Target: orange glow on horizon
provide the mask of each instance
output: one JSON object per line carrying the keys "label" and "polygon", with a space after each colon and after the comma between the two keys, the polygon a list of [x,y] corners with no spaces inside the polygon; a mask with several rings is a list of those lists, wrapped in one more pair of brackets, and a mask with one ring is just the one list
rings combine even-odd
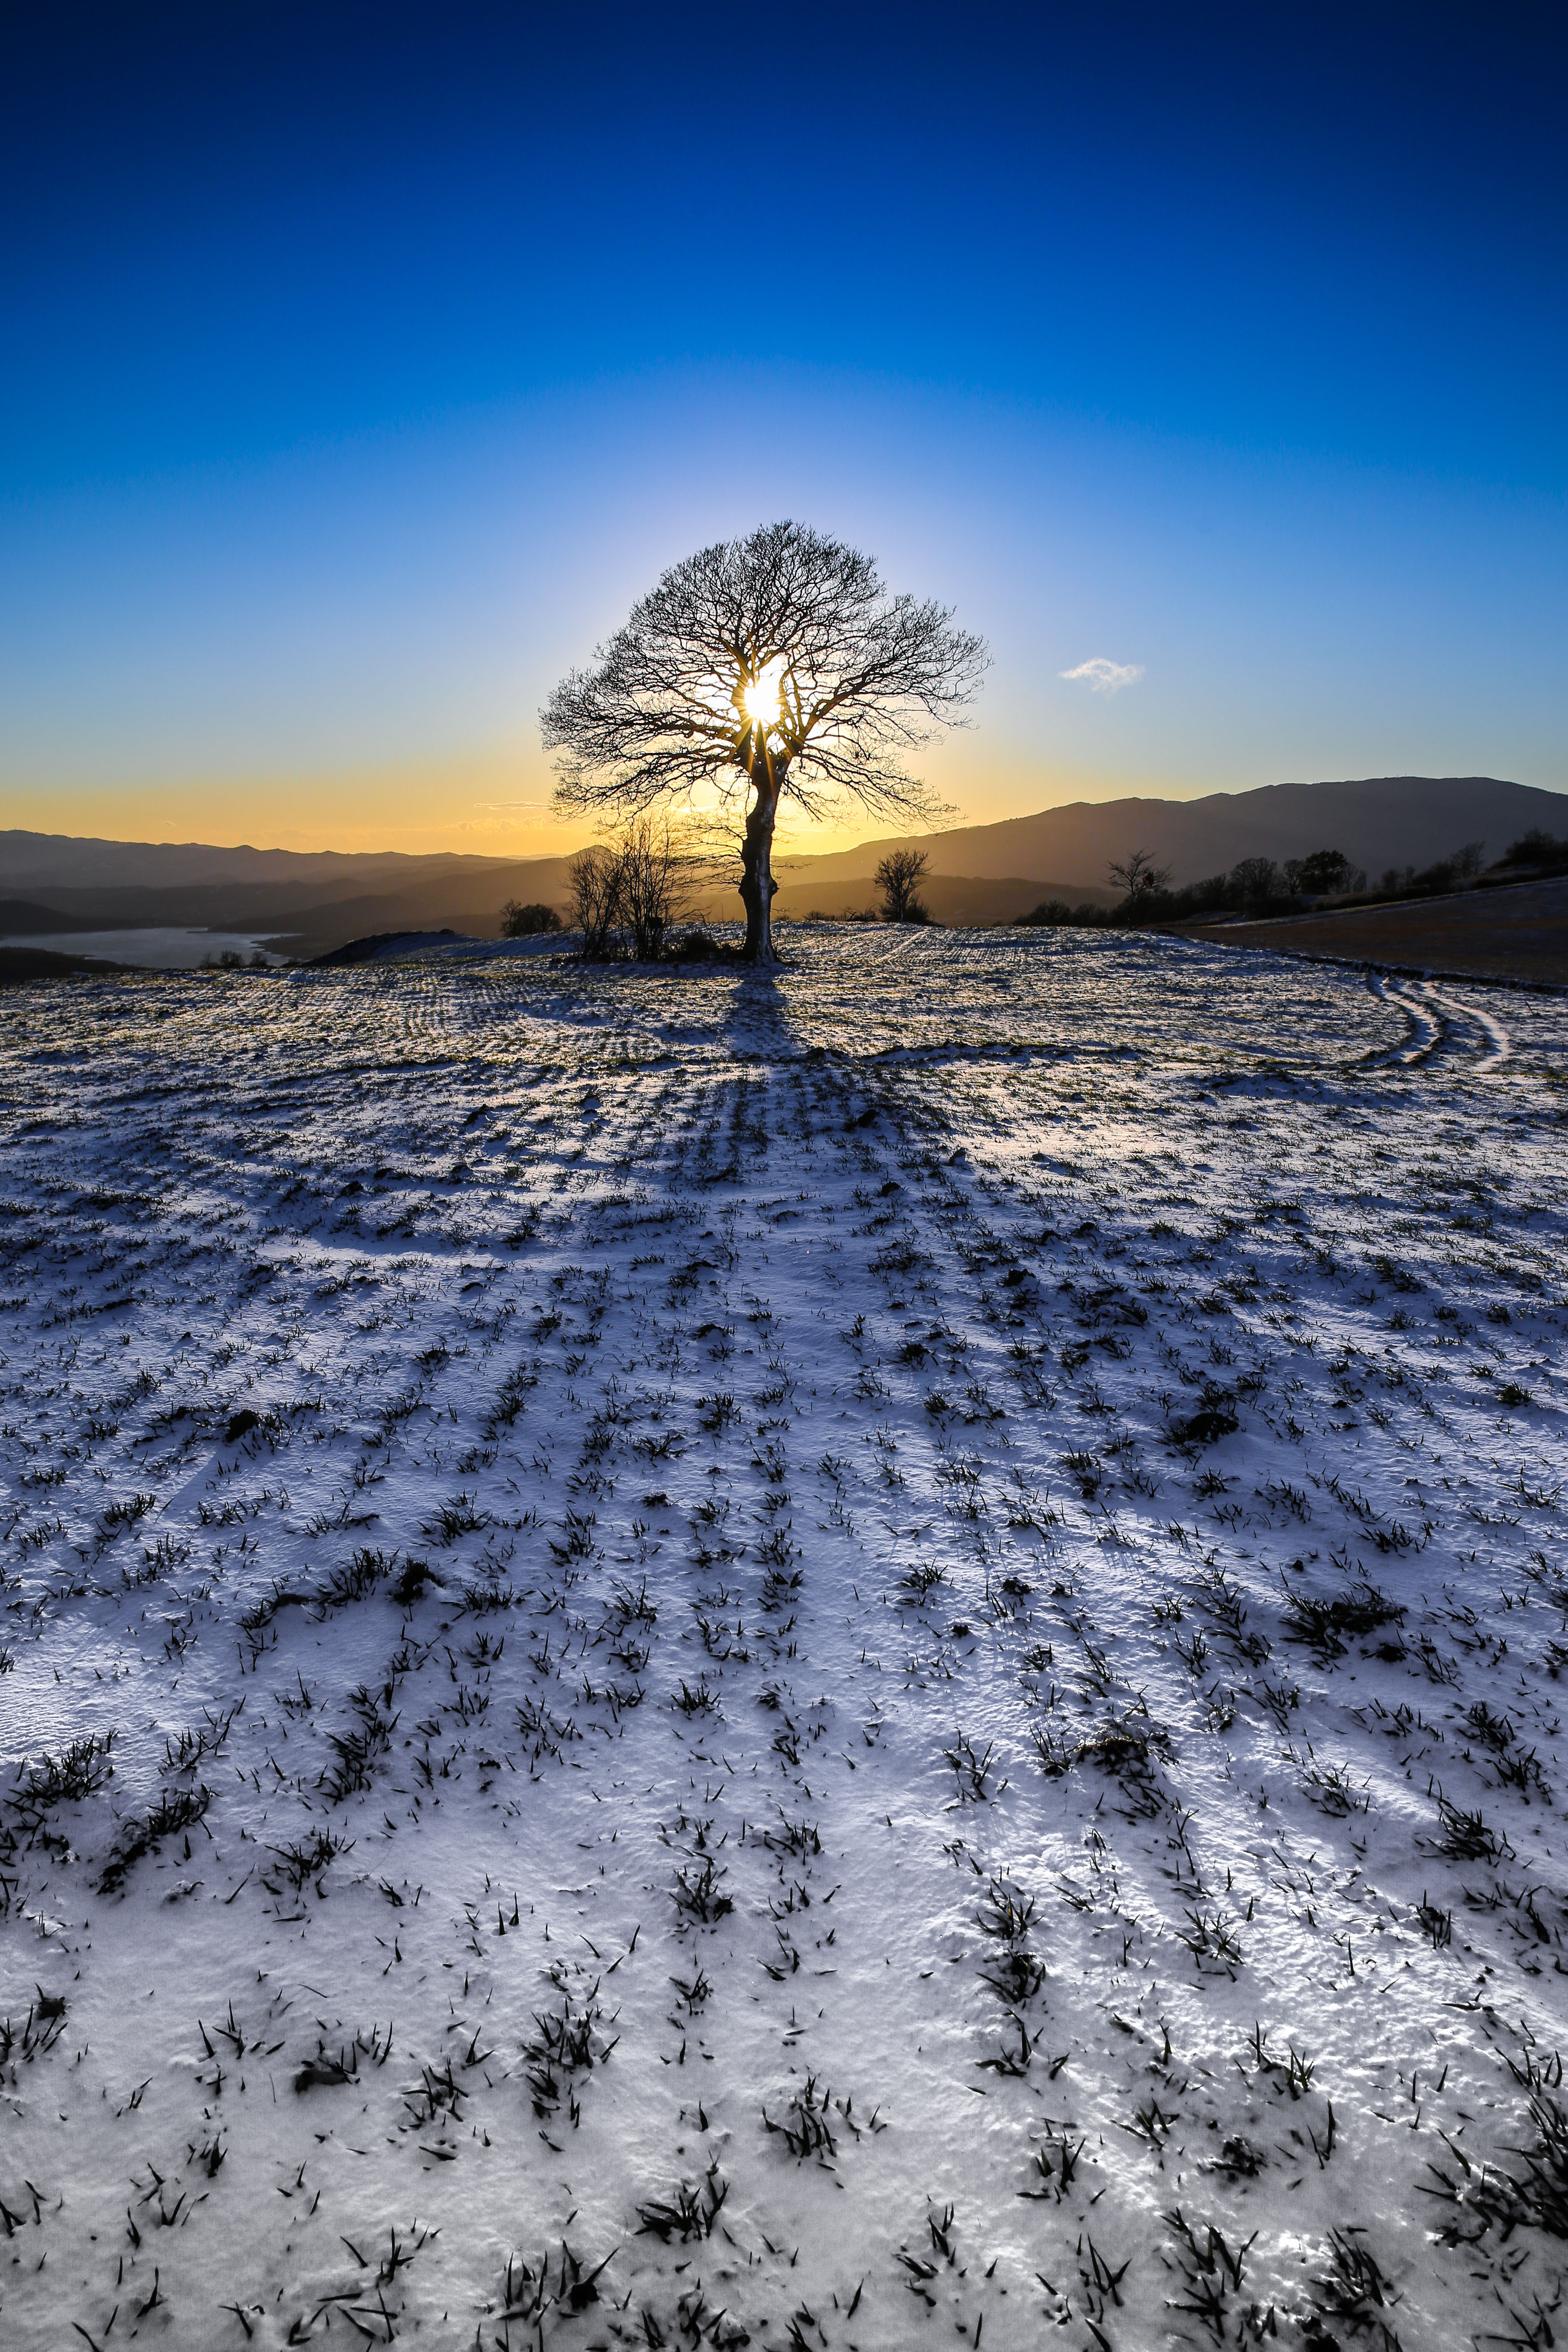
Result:
{"label": "orange glow on horizon", "polygon": [[[308,852],[442,854],[521,860],[571,855],[595,836],[594,828],[578,821],[561,823],[551,812],[552,778],[539,752],[478,751],[374,767],[152,780],[44,782],[0,776],[0,828],[112,840],[190,843]],[[1132,793],[1182,799],[1217,788],[1212,780],[1194,780],[1184,788],[1144,776],[1064,772],[963,736],[936,747],[922,764],[929,781],[957,810],[956,825],[984,824],[1079,800],[1101,801]],[[786,809],[781,814],[776,855],[788,858],[837,852],[899,829],[847,807],[836,822],[813,825]]]}

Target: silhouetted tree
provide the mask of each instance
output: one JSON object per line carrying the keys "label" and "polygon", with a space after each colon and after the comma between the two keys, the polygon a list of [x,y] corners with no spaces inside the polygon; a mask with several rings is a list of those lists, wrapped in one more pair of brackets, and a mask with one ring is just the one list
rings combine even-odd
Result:
{"label": "silhouetted tree", "polygon": [[543,903],[522,904],[515,900],[508,900],[501,909],[501,937],[511,939],[561,932],[563,927],[561,919],[554,908]]}
{"label": "silhouetted tree", "polygon": [[639,961],[660,957],[674,929],[688,910],[689,888],[696,862],[666,820],[660,824],[645,815],[625,827],[618,848],[620,901],[630,934],[632,953]]}
{"label": "silhouetted tree", "polygon": [[700,787],[714,794],[721,811],[747,802],[740,888],[747,921],[745,954],[761,964],[773,962],[771,845],[783,800],[817,816],[846,793],[870,813],[904,818],[931,814],[927,790],[903,768],[904,754],[956,718],[976,689],[987,658],[981,639],[956,629],[946,608],[886,590],[870,559],[800,524],[784,521],[702,551],[668,571],[585,671],[573,671],[541,713],[544,745],[558,753],[556,804],[564,812],[631,814],[690,803]]}
{"label": "silhouetted tree", "polygon": [[1134,911],[1169,887],[1171,877],[1170,868],[1156,864],[1152,852],[1141,848],[1134,851],[1123,861],[1110,863],[1108,868],[1109,878],[1122,887]]}
{"label": "silhouetted tree", "polygon": [[675,928],[689,910],[689,887],[700,861],[694,857],[670,826],[642,816],[625,827],[613,845],[592,846],[574,858],[568,871],[576,929],[582,933],[584,955],[594,960],[658,960]]}
{"label": "silhouetted tree", "polygon": [[918,886],[926,875],[928,859],[926,852],[911,850],[893,851],[879,863],[875,871],[875,879],[882,892],[882,918],[886,921],[924,923],[930,920],[929,912],[918,895]]}
{"label": "silhouetted tree", "polygon": [[584,955],[597,961],[616,953],[622,913],[618,860],[609,849],[595,845],[574,857],[567,872],[574,928],[582,936]]}
{"label": "silhouetted tree", "polygon": [[1273,859],[1263,855],[1239,860],[1230,871],[1230,883],[1244,907],[1254,908],[1267,905],[1281,894],[1282,879],[1279,866]]}
{"label": "silhouetted tree", "polygon": [[1288,862],[1285,870],[1287,880],[1294,892],[1311,897],[1343,894],[1355,887],[1355,872],[1347,856],[1338,849],[1322,849],[1301,859]]}
{"label": "silhouetted tree", "polygon": [[1447,856],[1418,871],[1412,864],[1402,872],[1391,866],[1384,871],[1379,880],[1379,888],[1386,894],[1430,895],[1449,892],[1474,879],[1483,867],[1485,842],[1477,841],[1460,845]]}
{"label": "silhouetted tree", "polygon": [[1552,866],[1568,862],[1568,838],[1561,841],[1540,827],[1532,827],[1509,846],[1500,863],[1505,866]]}

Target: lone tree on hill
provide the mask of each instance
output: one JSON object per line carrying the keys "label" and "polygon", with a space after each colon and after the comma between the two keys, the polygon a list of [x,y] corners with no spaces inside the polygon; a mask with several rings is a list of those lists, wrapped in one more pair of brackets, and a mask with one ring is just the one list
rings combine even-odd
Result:
{"label": "lone tree on hill", "polygon": [[882,892],[882,914],[885,921],[903,923],[923,923],[930,920],[928,910],[917,893],[919,885],[925,876],[928,863],[927,854],[920,850],[896,850],[885,857],[876,868],[875,878]]}
{"label": "lone tree on hill", "polygon": [[821,816],[844,794],[873,814],[904,819],[932,814],[929,793],[902,765],[904,754],[952,722],[976,689],[987,658],[982,640],[954,627],[948,609],[886,590],[870,559],[798,523],[782,522],[702,551],[668,571],[587,669],[571,673],[541,713],[544,745],[558,753],[556,804],[563,813],[626,816],[679,806],[703,787],[721,811],[745,807],[740,892],[746,912],[745,956],[758,964],[773,964],[771,847],[780,803],[790,799],[808,816]]}

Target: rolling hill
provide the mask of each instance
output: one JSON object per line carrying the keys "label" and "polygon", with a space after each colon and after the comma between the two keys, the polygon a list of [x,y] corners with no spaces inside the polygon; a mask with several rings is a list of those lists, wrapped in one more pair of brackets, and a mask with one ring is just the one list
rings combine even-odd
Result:
{"label": "rolling hill", "polygon": [[[1479,776],[1290,782],[1186,801],[1138,798],[1068,804],[1023,817],[912,838],[931,860],[927,901],[940,921],[1004,922],[1050,895],[1108,901],[1107,866],[1139,846],[1172,866],[1178,883],[1200,878],[1258,854],[1279,860],[1334,845],[1374,875],[1388,866],[1426,865],[1465,841],[1482,839],[1492,856],[1532,825],[1568,835],[1568,794]],[[187,844],[128,844],[15,831],[0,832],[0,892],[34,901],[35,916],[0,929],[39,929],[37,899],[68,928],[172,924],[209,926],[269,936],[300,954],[315,954],[371,932],[447,928],[494,937],[508,898],[566,905],[568,858],[308,853]],[[854,912],[875,899],[872,877],[879,858],[911,836],[886,836],[826,855],[780,857],[778,917]],[[703,895],[702,910],[710,920],[739,911],[731,892],[722,887]]]}
{"label": "rolling hill", "polygon": [[[1396,777],[1276,785],[1186,801],[1129,798],[1101,803],[1074,803],[1020,818],[920,838],[933,872],[991,878],[1056,876],[1070,890],[1105,883],[1109,863],[1141,846],[1172,866],[1178,885],[1228,869],[1243,857],[1266,855],[1279,861],[1333,845],[1373,875],[1389,866],[1427,865],[1467,840],[1483,839],[1492,856],[1531,826],[1568,831],[1568,795],[1490,778]],[[819,881],[868,876],[891,847],[910,845],[909,836],[889,837],[827,856],[779,862],[780,878]]]}

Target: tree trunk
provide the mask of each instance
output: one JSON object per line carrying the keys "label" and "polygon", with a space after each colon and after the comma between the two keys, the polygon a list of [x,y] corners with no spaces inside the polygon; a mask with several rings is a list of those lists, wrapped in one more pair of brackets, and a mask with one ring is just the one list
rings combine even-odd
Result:
{"label": "tree trunk", "polygon": [[771,872],[771,853],[778,797],[777,780],[764,772],[753,776],[755,801],[747,819],[742,845],[742,878],[739,888],[746,910],[747,929],[743,952],[747,960],[760,966],[772,966],[777,961],[772,940],[771,903],[777,887]]}

